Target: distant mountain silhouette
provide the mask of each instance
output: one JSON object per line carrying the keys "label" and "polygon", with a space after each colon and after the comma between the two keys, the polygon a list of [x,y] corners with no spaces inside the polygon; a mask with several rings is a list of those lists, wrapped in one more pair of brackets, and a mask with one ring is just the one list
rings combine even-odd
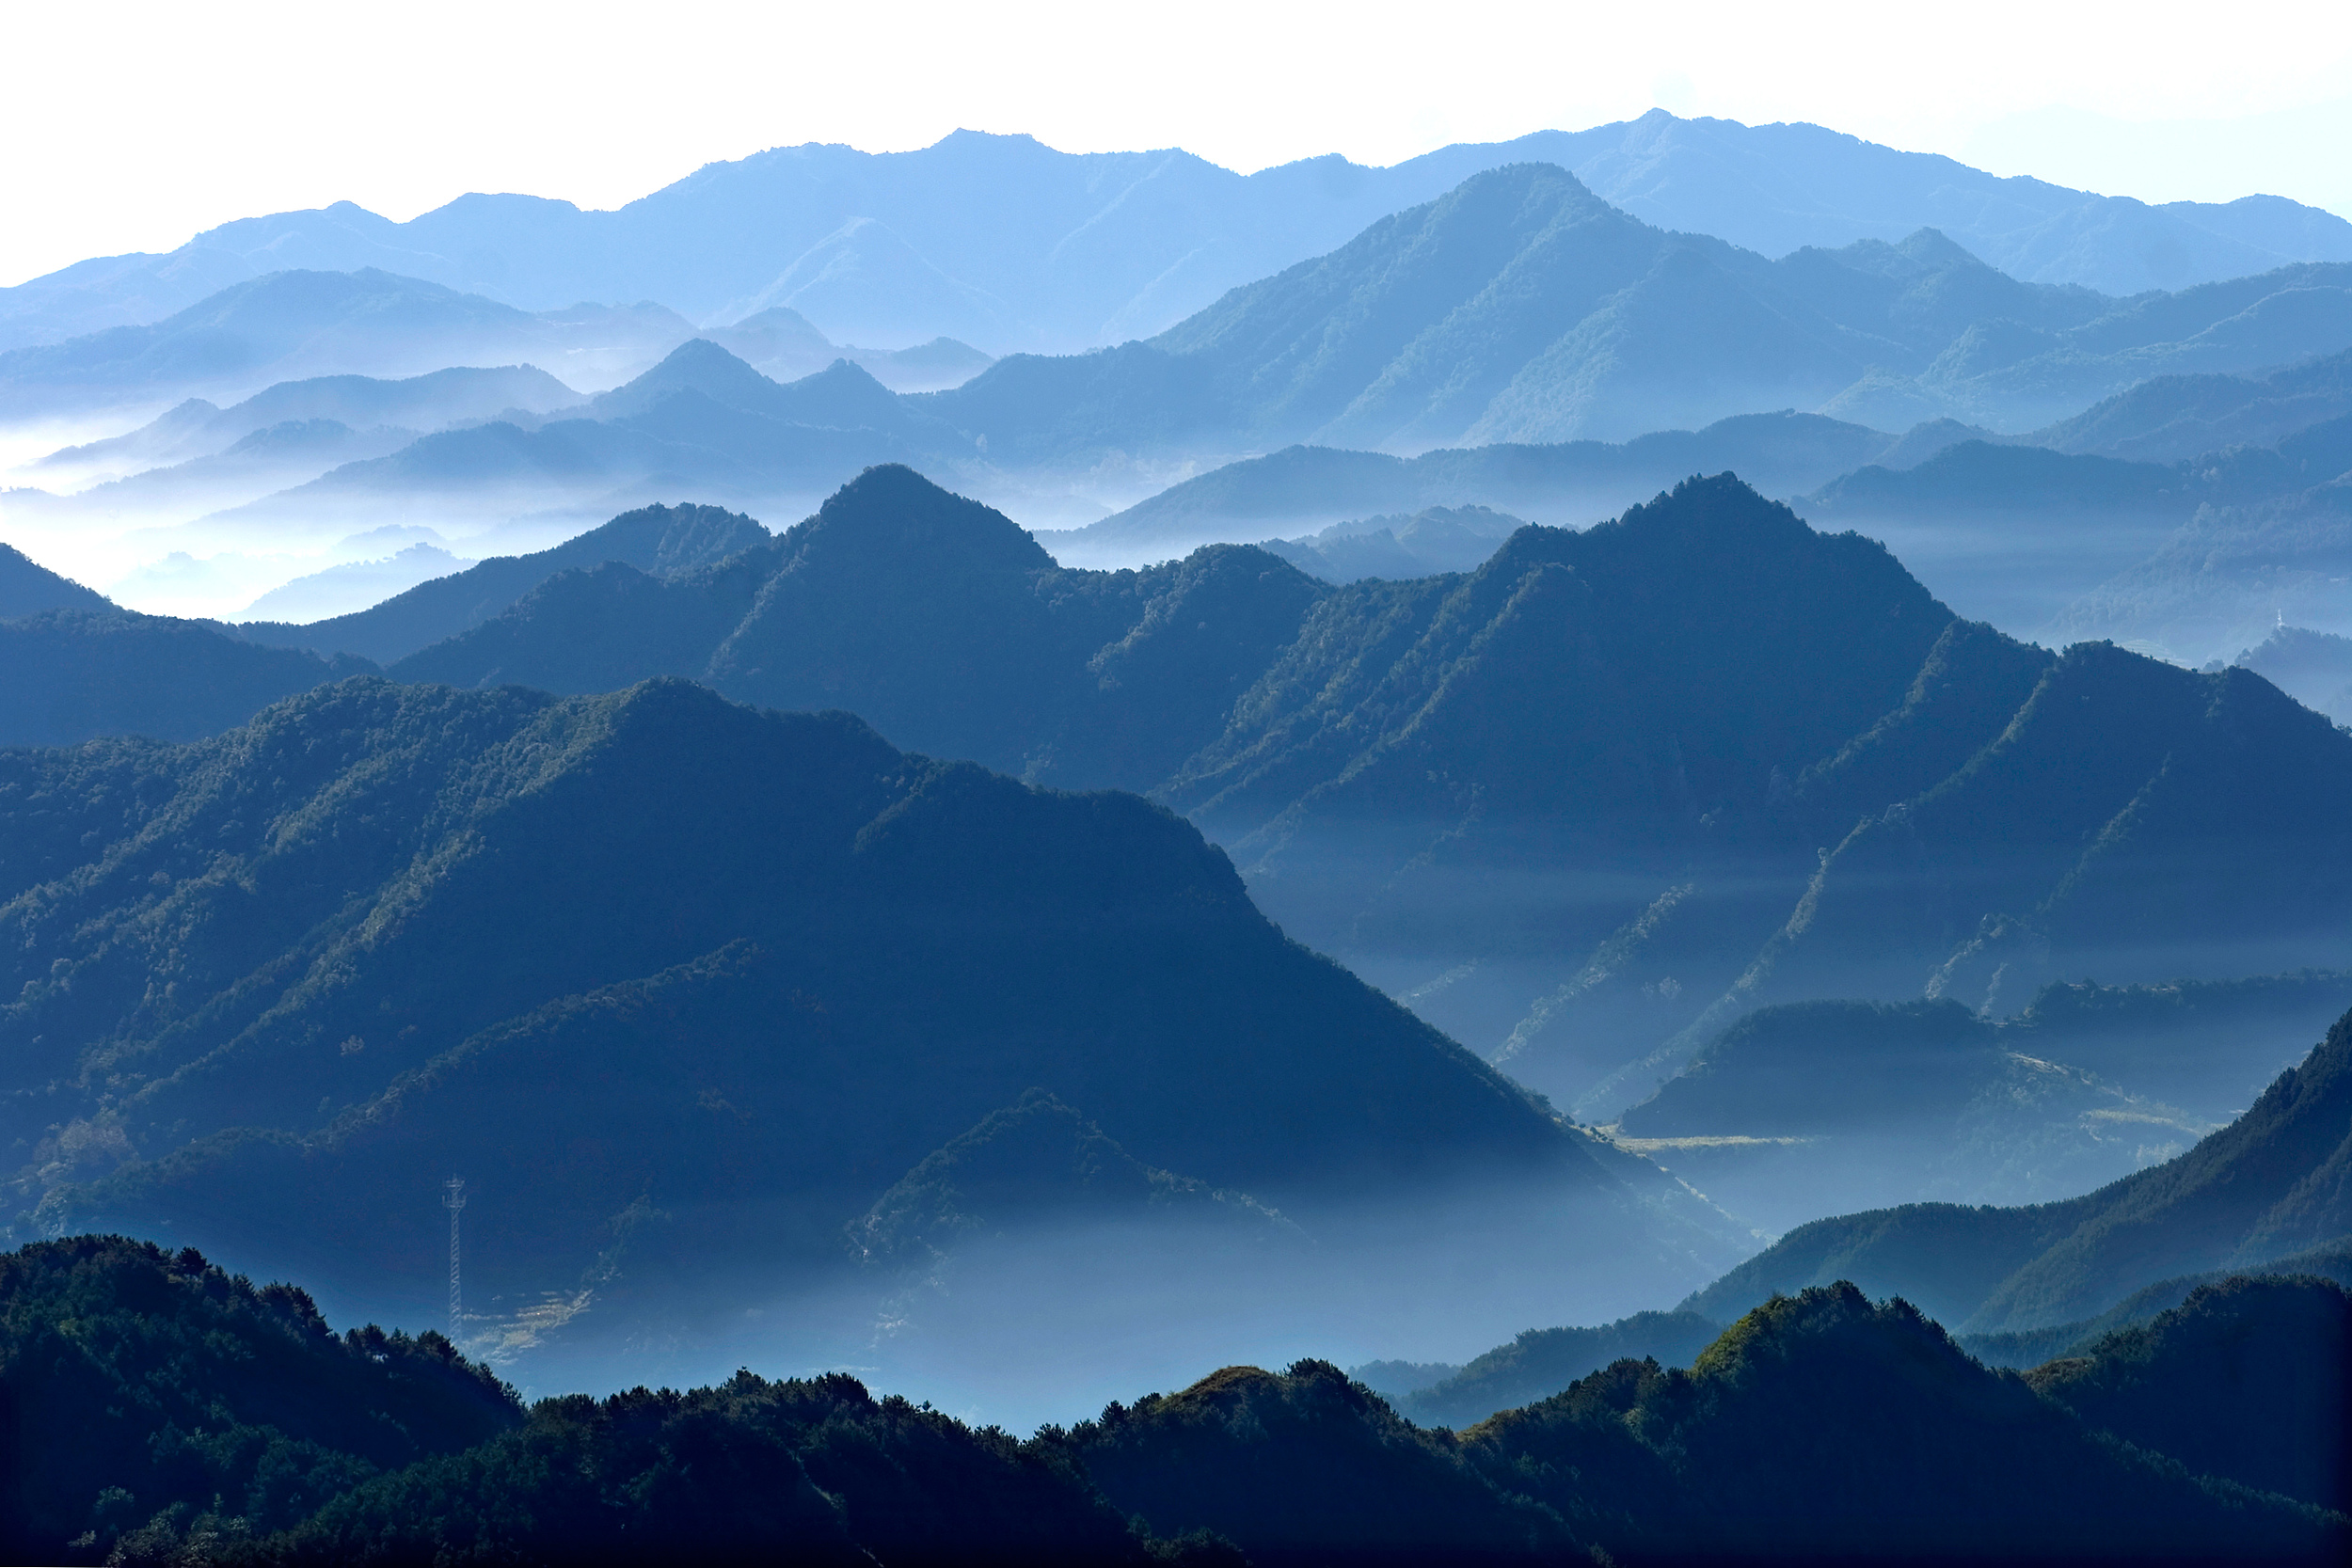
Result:
{"label": "distant mountain silhouette", "polygon": [[1775,1291],[1792,1291],[1824,1278],[1851,1278],[1872,1291],[1899,1293],[1945,1321],[1985,1333],[2070,1323],[2173,1274],[2261,1264],[2352,1230],[2339,1173],[2352,1151],[2352,1014],[2345,1015],[2300,1065],[2284,1072],[2244,1116],[2177,1158],[2079,1198],[2030,1208],[1973,1209],[1930,1204],[1843,1216],[1801,1227],[1685,1304],[1708,1316],[1726,1316]]}
{"label": "distant mountain silhouette", "polygon": [[[2054,451],[2026,443],[1957,442],[1902,472],[1874,465],[1848,474],[1798,501],[1808,515],[1880,535],[1931,575],[1957,606],[2026,634],[2148,639],[2187,663],[2227,654],[2261,617],[2328,604],[2325,572],[2346,550],[2333,488],[2352,467],[2352,415],[2303,426],[2266,446],[2240,445],[2166,464]],[[2281,554],[2307,558],[2281,572]]]}
{"label": "distant mountain silhouette", "polygon": [[114,608],[103,596],[36,563],[12,547],[0,544],[0,621],[10,620],[55,609],[103,610]]}
{"label": "distant mountain silhouette", "polygon": [[230,287],[151,325],[121,325],[96,334],[0,352],[0,415],[19,419],[201,397],[244,396],[278,381],[321,376],[417,377],[455,364],[509,363],[523,358],[590,386],[629,373],[691,335],[691,325],[660,308],[591,309],[538,316],[429,282],[370,269],[351,273],[280,271]]}
{"label": "distant mountain silhouette", "polygon": [[2352,261],[2352,225],[2277,196],[2157,206],[1981,172],[1945,157],[1899,151],[1810,124],[1753,125],[1652,111],[1635,120],[1483,145],[1458,144],[1382,170],[1325,155],[1240,177],[1180,150],[1071,155],[1025,137],[958,132],[921,151],[878,155],[813,143],[716,165],[612,213],[523,196],[469,195],[404,224],[348,204],[229,222],[171,253],[91,259],[0,294],[0,347],[52,341],[110,326],[153,321],[234,282],[290,264],[335,271],[376,267],[543,310],[581,299],[658,299],[699,320],[725,319],[797,298],[826,331],[884,344],[914,342],[984,321],[1005,337],[978,341],[993,351],[1062,352],[1155,332],[1238,285],[1328,249],[1380,216],[1427,200],[1483,169],[1538,160],[1565,166],[1607,200],[1661,228],[1710,234],[1769,256],[1940,230],[1993,265],[2031,282],[2078,284],[2124,296],[2270,270],[2295,261]]}

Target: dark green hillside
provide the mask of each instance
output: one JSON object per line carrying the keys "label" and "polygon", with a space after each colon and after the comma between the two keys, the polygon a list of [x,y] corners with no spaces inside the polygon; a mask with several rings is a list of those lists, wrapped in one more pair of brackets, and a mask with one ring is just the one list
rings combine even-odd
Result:
{"label": "dark green hillside", "polygon": [[1584,1535],[1627,1560],[1712,1560],[1750,1557],[1878,1560],[1919,1555],[1941,1560],[2150,1560],[2311,1555],[2341,1549],[2344,1521],[2220,1483],[2196,1481],[2163,1460],[2104,1441],[2012,1374],[1987,1371],[1903,1301],[1874,1305],[1849,1284],[1772,1301],[1738,1321],[1684,1372],[1626,1360],[1542,1403],[1497,1417],[1463,1435],[1463,1451],[1477,1468],[1561,1510]]}
{"label": "dark green hillside", "polygon": [[1278,1375],[1251,1367],[1227,1367],[1182,1391],[1108,1406],[1098,1419],[1081,1423],[1059,1439],[1117,1509],[1139,1515],[1162,1535],[1206,1529],[1235,1543],[1254,1564],[1414,1560],[1480,1563],[1558,1561],[1580,1544],[1558,1513],[1480,1474],[1455,1441],[1419,1430],[1330,1364],[1307,1359]]}
{"label": "dark green hillside", "polygon": [[122,612],[101,601],[101,610],[53,610],[0,624],[0,746],[65,746],[101,736],[137,735],[167,740],[190,740],[243,723],[269,703],[371,667],[364,658],[253,645],[209,623]]}
{"label": "dark green hillside", "polygon": [[523,1419],[513,1392],[431,1331],[415,1338],[369,1327],[336,1336],[301,1289],[229,1277],[191,1249],[176,1254],[118,1237],[72,1237],[0,1257],[0,1551],[14,1561],[101,1560],[121,1537],[156,1519],[207,1514],[258,1532],[286,1528],[373,1474],[483,1443]]}
{"label": "dark green hillside", "polygon": [[2179,1461],[2195,1473],[2218,1476],[2344,1513],[2352,1512],[2352,1298],[2340,1284],[2317,1278],[2235,1278],[2199,1288],[2180,1306],[2141,1325],[2121,1329],[2027,1375],[2037,1391],[2075,1412],[2086,1423]]}
{"label": "dark green hillside", "polygon": [[1725,1317],[1772,1294],[1839,1278],[1852,1279],[1874,1292],[1899,1293],[1945,1321],[1979,1332],[2018,1330],[2078,1321],[2169,1276],[2278,1259],[2352,1231],[2342,1172],[2352,1160],[2352,1015],[2346,1015],[2299,1066],[2284,1072],[2244,1116],[2172,1160],[2069,1201],[2016,1210],[1927,1204],[1827,1219],[1799,1227],[1684,1304],[1708,1316]]}
{"label": "dark green hillside", "polygon": [[1062,1456],[894,1397],[877,1400],[849,1375],[771,1382],[745,1370],[724,1385],[683,1394],[637,1388],[598,1402],[580,1395],[540,1402],[520,1429],[466,1453],[417,1465],[347,1493],[299,1528],[238,1555],[242,1561],[289,1565],[647,1562],[842,1564],[987,1562],[1121,1564],[1221,1560],[1139,1535]]}
{"label": "dark green hillside", "polygon": [[95,592],[38,565],[14,548],[0,544],[0,622],[57,609],[102,610],[112,609],[110,601]]}
{"label": "dark green hillside", "polygon": [[37,1152],[13,1179],[17,1204],[57,1225],[110,1216],[293,1257],[340,1281],[359,1258],[394,1276],[432,1278],[440,1216],[413,1198],[458,1168],[488,1194],[485,1254],[514,1288],[588,1265],[634,1202],[677,1212],[677,1248],[758,1232],[779,1269],[839,1258],[843,1227],[928,1155],[1036,1087],[1054,1093],[1151,1167],[1276,1196],[1479,1172],[1546,1190],[1610,1195],[1624,1188],[1509,1082],[1337,966],[1288,942],[1253,909],[1227,860],[1182,821],[1133,796],[1041,793],[975,768],[900,754],[850,716],[758,714],[676,681],[568,703],[510,688],[479,694],[360,680],[277,706],[247,729],[170,753],[116,744],[9,756],[6,810],[40,832],[58,800],[72,811],[6,907],[12,1003],[0,1017],[20,1095],[11,1135]]}
{"label": "dark green hillside", "polygon": [[486,560],[460,573],[420,585],[366,610],[301,626],[251,622],[239,629],[256,642],[360,655],[388,664],[490,619],[556,573],[616,561],[662,578],[702,567],[767,542],[768,531],[751,518],[715,507],[657,505],[627,513],[556,547],[528,555]]}
{"label": "dark green hillside", "polygon": [[1494,1415],[1549,1398],[1592,1373],[1622,1360],[1655,1360],[1668,1367],[1686,1367],[1722,1333],[1722,1325],[1689,1311],[1650,1311],[1597,1327],[1571,1327],[1527,1330],[1509,1343],[1481,1354],[1457,1370],[1394,1402],[1401,1412],[1423,1425],[1467,1428]]}

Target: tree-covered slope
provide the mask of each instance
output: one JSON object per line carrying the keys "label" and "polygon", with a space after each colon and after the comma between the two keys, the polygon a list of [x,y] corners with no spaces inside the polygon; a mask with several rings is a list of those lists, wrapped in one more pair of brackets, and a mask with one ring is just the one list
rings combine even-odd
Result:
{"label": "tree-covered slope", "polygon": [[289,1527],[371,1476],[485,1443],[524,1418],[513,1392],[432,1331],[416,1338],[370,1327],[335,1335],[301,1289],[229,1276],[190,1248],[175,1254],[117,1237],[85,1236],[36,1244],[0,1258],[0,1550],[23,1561],[103,1560],[119,1540],[160,1517],[167,1529],[208,1514],[217,1527],[262,1533]]}
{"label": "tree-covered slope", "polygon": [[843,1258],[843,1227],[927,1155],[1034,1087],[1052,1091],[1154,1168],[1252,1192],[1352,1192],[1444,1172],[1610,1199],[1624,1184],[1505,1079],[1342,969],[1287,941],[1254,910],[1226,859],[1177,818],[1130,795],[1062,795],[897,752],[850,716],[762,714],[675,681],[587,700],[353,680],[278,705],[244,730],[174,752],[119,743],[6,755],[7,839],[33,841],[6,891],[16,998],[0,1017],[21,1088],[16,1201],[56,1224],[108,1215],[301,1259],[342,1281],[356,1264],[430,1279],[440,1216],[408,1200],[456,1167],[501,1194],[485,1266],[522,1280],[581,1268],[611,1242],[608,1222],[641,1199],[681,1212],[677,1247],[759,1231],[781,1269]]}
{"label": "tree-covered slope", "polygon": [[2195,1290],[2183,1304],[2142,1324],[2122,1328],[2027,1375],[2038,1392],[2075,1412],[2087,1424],[2180,1461],[2194,1473],[2218,1476],[2344,1513],[2352,1512],[2352,1434],[2344,1416],[2352,1398],[2352,1295],[2336,1282],[2308,1277],[2234,1277]]}
{"label": "tree-covered slope", "polygon": [[1625,1360],[1544,1402],[1497,1417],[1462,1435],[1473,1464],[1552,1504],[1612,1552],[1632,1560],[1716,1560],[1763,1555],[1861,1560],[1916,1555],[1945,1560],[2137,1560],[2319,1555],[2341,1547],[2343,1520],[2185,1472],[2160,1458],[2103,1439],[2012,1373],[1991,1372],[1962,1353],[1938,1326],[1901,1300],[1874,1304],[1848,1283],[1772,1300],[1741,1317],[1684,1372]]}

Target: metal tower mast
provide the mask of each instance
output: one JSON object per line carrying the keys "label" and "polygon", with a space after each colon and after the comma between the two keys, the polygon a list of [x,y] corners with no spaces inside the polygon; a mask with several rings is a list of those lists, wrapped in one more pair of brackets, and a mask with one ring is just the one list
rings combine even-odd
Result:
{"label": "metal tower mast", "polygon": [[450,1256],[449,1272],[448,1333],[453,1343],[458,1339],[462,1314],[460,1262],[460,1214],[467,1202],[464,1179],[453,1176],[447,1182],[443,1202],[450,1213]]}

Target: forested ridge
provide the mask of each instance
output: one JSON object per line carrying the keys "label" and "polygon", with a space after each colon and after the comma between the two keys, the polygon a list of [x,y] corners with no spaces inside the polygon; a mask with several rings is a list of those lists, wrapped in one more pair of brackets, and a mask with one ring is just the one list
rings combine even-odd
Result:
{"label": "forested ridge", "polygon": [[[745,1370],[717,1387],[519,1400],[438,1336],[330,1331],[301,1290],[228,1275],[198,1255],[109,1236],[39,1243],[0,1259],[0,1549],[12,1560],[155,1564],[549,1563],[650,1561],[1240,1563],[1683,1561],[1697,1557],[2327,1560],[2352,1542],[2350,1522],[2312,1500],[2341,1501],[2341,1450],[2211,1449],[2213,1420],[2306,1433],[2342,1405],[2346,1295],[2333,1284],[2239,1282],[2030,1376],[1986,1370],[1904,1302],[1872,1303],[1848,1284],[1776,1298],[1723,1331],[1686,1371],[1623,1358],[1549,1398],[1458,1431],[1419,1427],[1327,1363],[1305,1359],[1278,1373],[1242,1366],[1022,1440],[832,1374],[773,1381]],[[2246,1341],[2295,1323],[2295,1372]]]}

